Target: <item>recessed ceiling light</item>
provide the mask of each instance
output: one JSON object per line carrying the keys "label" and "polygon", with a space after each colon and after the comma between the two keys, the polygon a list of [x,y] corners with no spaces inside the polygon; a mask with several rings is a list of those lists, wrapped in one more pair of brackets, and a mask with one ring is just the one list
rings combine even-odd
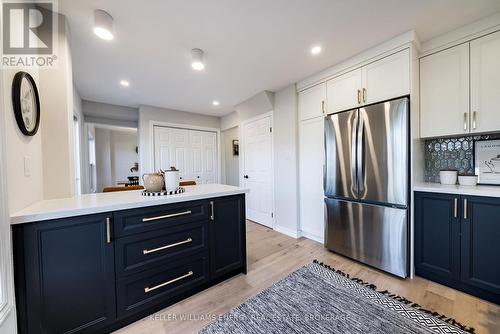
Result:
{"label": "recessed ceiling light", "polygon": [[121,86],[128,87],[130,86],[130,82],[126,80],[121,80],[120,83]]}
{"label": "recessed ceiling light", "polygon": [[191,64],[193,69],[197,70],[199,71],[204,69],[205,68],[204,59],[204,52],[200,49],[196,48],[191,50],[192,63]]}
{"label": "recessed ceiling light", "polygon": [[316,55],[320,53],[321,53],[322,49],[321,46],[315,46],[311,48],[311,54]]}
{"label": "recessed ceiling light", "polygon": [[108,41],[114,39],[113,30],[113,19],[110,14],[103,10],[98,9],[94,11],[94,33],[99,37],[104,40]]}
{"label": "recessed ceiling light", "polygon": [[219,106],[220,105],[219,101],[215,100],[212,102],[213,106]]}

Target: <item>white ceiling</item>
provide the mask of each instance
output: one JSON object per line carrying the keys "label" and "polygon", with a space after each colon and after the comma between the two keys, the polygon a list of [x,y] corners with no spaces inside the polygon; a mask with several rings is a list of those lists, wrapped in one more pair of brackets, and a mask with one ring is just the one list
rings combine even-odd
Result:
{"label": "white ceiling", "polygon": [[[408,30],[415,29],[422,42],[500,10],[500,1],[496,0],[255,0],[77,0],[59,0],[59,11],[67,16],[70,25],[75,83],[83,99],[135,107],[143,104],[220,116],[231,112],[236,104],[263,90],[275,91]],[[104,9],[114,17],[115,40],[109,42],[101,40],[92,33],[93,9]],[[193,47],[205,50],[206,69],[200,73],[190,68],[190,51]],[[314,44],[322,44],[323,52],[317,56],[312,56],[309,51]],[[130,87],[124,88],[118,83],[122,79],[130,80]],[[214,107],[211,102],[215,99],[220,101],[220,106]]]}

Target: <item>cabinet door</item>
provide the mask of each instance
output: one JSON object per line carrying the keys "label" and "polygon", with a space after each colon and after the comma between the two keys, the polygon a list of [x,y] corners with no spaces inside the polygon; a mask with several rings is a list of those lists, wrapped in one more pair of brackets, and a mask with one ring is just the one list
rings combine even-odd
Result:
{"label": "cabinet door", "polygon": [[470,43],[470,53],[471,97],[471,130],[474,132],[487,132],[500,130],[500,92],[499,88],[500,76],[500,32],[497,32],[475,40]]}
{"label": "cabinet door", "polygon": [[458,280],[460,276],[460,200],[459,196],[445,194],[431,193],[415,193],[415,264],[416,274],[439,281],[450,279]]}
{"label": "cabinet door", "polygon": [[111,323],[116,317],[113,248],[112,241],[108,244],[106,214],[100,214],[36,223],[22,226],[16,235],[16,265],[17,295],[22,297],[17,299],[20,312],[20,332],[33,334],[38,333],[91,333]]}
{"label": "cabinet door", "polygon": [[362,67],[362,86],[364,90],[362,96],[363,104],[369,104],[407,95],[410,93],[410,58],[409,49],[405,49],[395,54],[386,57]]}
{"label": "cabinet door", "polygon": [[420,127],[421,137],[433,137],[469,133],[469,44],[465,43],[420,59],[420,109],[421,125]]}
{"label": "cabinet door", "polygon": [[242,268],[242,271],[246,272],[246,249],[245,236],[246,232],[245,219],[245,208],[244,195],[231,196],[219,198],[210,200],[210,238],[209,242],[210,252],[210,263],[211,279],[217,278],[232,271]]}
{"label": "cabinet door", "polygon": [[305,120],[321,116],[326,112],[326,83],[322,83],[299,93],[298,96],[298,104],[299,114],[300,120]]}
{"label": "cabinet door", "polygon": [[334,113],[355,108],[361,104],[361,69],[357,69],[327,81],[327,107],[328,113]]}
{"label": "cabinet door", "polygon": [[299,141],[300,145],[300,222],[301,230],[305,236],[321,242],[324,240],[324,197],[323,184],[324,148],[324,117],[319,117],[311,120],[301,122],[300,127],[300,137]]}
{"label": "cabinet door", "polygon": [[462,235],[461,244],[462,258],[461,277],[462,281],[468,284],[496,294],[500,296],[500,266],[498,263],[498,256],[500,253],[500,226],[499,221],[500,203],[500,199],[481,197],[464,197],[462,201],[464,206],[462,225]]}

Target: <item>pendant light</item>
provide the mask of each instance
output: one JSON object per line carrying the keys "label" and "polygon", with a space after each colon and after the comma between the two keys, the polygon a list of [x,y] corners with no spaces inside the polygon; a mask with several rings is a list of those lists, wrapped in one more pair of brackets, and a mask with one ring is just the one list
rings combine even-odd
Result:
{"label": "pendant light", "polygon": [[114,39],[113,32],[113,20],[112,16],[105,11],[97,8],[94,12],[94,33],[99,37],[104,40],[108,41]]}
{"label": "pendant light", "polygon": [[191,65],[194,70],[200,71],[204,69],[205,68],[204,59],[204,52],[200,49],[196,48],[191,50],[191,55],[192,61]]}

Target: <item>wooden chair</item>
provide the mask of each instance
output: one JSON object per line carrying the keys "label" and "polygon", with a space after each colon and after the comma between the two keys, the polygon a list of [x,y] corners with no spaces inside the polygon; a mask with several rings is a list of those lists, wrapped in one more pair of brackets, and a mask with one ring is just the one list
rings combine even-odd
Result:
{"label": "wooden chair", "polygon": [[104,193],[111,192],[127,191],[136,190],[143,190],[144,188],[145,187],[138,185],[134,185],[136,186],[118,187],[105,187],[103,190]]}
{"label": "wooden chair", "polygon": [[196,182],[194,181],[181,181],[180,183],[179,181],[179,186],[192,186],[196,185]]}

